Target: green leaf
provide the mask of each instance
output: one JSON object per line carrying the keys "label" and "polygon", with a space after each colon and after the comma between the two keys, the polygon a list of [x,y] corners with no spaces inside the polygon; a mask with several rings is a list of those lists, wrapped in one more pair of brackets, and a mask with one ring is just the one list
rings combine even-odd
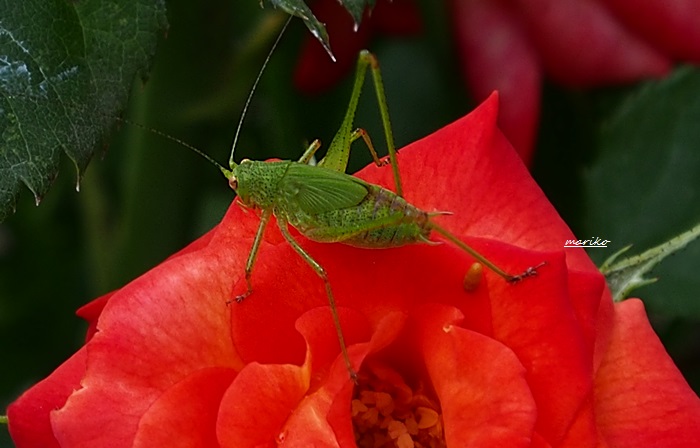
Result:
{"label": "green leaf", "polygon": [[627,246],[610,257],[600,268],[601,272],[605,275],[615,302],[621,301],[628,297],[631,291],[640,287],[656,282],[658,278],[646,278],[645,275],[651,271],[655,266],[667,257],[686,247],[690,243],[700,237],[700,223],[694,228],[675,237],[667,242],[648,250],[643,253],[620,261],[616,261],[622,253],[626,252],[631,246]]}
{"label": "green leaf", "polygon": [[335,57],[332,52],[330,46],[329,37],[324,25],[315,17],[310,9],[303,0],[266,0],[266,3],[270,3],[274,8],[279,8],[291,15],[301,18],[311,33],[322,45],[333,61],[335,61]]}
{"label": "green leaf", "polygon": [[[311,33],[322,45],[334,62],[335,58],[332,52],[328,35],[325,27],[314,15],[304,0],[262,0],[260,4],[270,4],[276,8],[279,8],[291,15],[301,18]],[[365,9],[368,5],[371,9],[375,5],[375,0],[338,0],[343,7],[351,14],[355,23],[355,28],[359,27]],[[323,0],[327,2],[332,0]]]}
{"label": "green leaf", "polygon": [[[612,241],[609,247],[619,249],[632,243],[639,247],[654,247],[700,222],[700,126],[700,69],[683,67],[664,80],[644,84],[620,102],[605,124],[600,134],[597,156],[584,176],[584,203],[586,207],[582,235],[588,238],[595,236]],[[670,316],[700,316],[700,277],[696,271],[700,261],[700,245],[696,244],[666,261],[654,270],[660,281],[644,288],[644,302],[655,312],[660,312]],[[600,263],[607,255],[603,249],[592,249],[591,256]]]}
{"label": "green leaf", "polygon": [[2,15],[0,19],[0,222],[12,211],[23,182],[32,191],[38,204],[57,175],[61,153],[65,152],[75,165],[79,179],[106,131],[126,102],[136,73],[144,72],[154,52],[159,31],[167,27],[163,0],[85,0],[81,1],[39,0],[12,1],[0,0]]}
{"label": "green leaf", "polygon": [[356,27],[360,24],[366,6],[373,7],[375,3],[375,0],[338,0],[352,16],[355,23]]}

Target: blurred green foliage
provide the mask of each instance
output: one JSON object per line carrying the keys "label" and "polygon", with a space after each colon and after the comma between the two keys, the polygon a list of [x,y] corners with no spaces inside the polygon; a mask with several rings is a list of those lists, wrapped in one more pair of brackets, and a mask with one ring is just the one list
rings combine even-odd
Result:
{"label": "blurred green foliage", "polygon": [[[74,314],[76,308],[138,276],[215,225],[234,197],[219,171],[184,147],[137,127],[122,123],[102,152],[92,161],[76,194],[75,168],[64,156],[59,177],[38,208],[29,190],[22,193],[16,213],[0,225],[0,360],[0,404],[2,408],[30,385],[46,376],[81,345],[85,326]],[[692,128],[699,122],[700,71],[684,67],[670,81],[650,82],[615,90],[573,91],[546,85],[539,144],[533,174],[576,234],[582,237],[598,236],[614,241],[609,249],[591,249],[598,264],[615,250],[631,242],[639,252],[700,222],[698,160],[700,137]],[[126,115],[131,121],[159,130],[194,145],[225,164],[242,105],[269,47],[286,18],[278,12],[260,9],[256,1],[224,1],[192,2],[173,0],[168,3],[169,32],[162,37],[146,84],[136,79]],[[424,21],[423,34],[413,37],[379,36],[368,45],[381,61],[397,147],[427,135],[474,108],[459,72],[443,2],[419,1]],[[236,159],[298,158],[306,142],[316,137],[329,144],[343,116],[350,89],[351,74],[330,92],[313,98],[296,91],[292,80],[302,41],[309,33],[300,21],[293,22],[276,51],[254,97],[240,137]],[[646,302],[657,332],[695,390],[700,390],[699,282],[694,269],[700,259],[698,243],[682,254],[657,285],[636,291]],[[382,133],[373,95],[364,96],[356,123],[375,136]],[[349,171],[355,171],[371,160],[363,151],[354,151]],[[643,187],[664,181],[664,197],[655,197]],[[687,293],[667,307],[682,284]]]}

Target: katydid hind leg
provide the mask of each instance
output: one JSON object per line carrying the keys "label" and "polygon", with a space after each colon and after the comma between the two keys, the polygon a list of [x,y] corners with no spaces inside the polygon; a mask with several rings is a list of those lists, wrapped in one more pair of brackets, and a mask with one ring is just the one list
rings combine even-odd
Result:
{"label": "katydid hind leg", "polygon": [[505,271],[474,249],[465,243],[447,230],[431,221],[430,226],[432,229],[441,235],[461,249],[473,256],[476,260],[504,279],[509,283],[518,283],[526,278],[536,276],[538,269],[547,263],[543,262],[535,266],[530,266],[522,272],[518,274],[511,274]]}
{"label": "katydid hind leg", "polygon": [[388,109],[388,105],[385,92],[378,61],[374,55],[364,49],[360,54],[359,58],[367,60],[372,72],[374,86],[383,126],[384,130],[389,158],[392,168],[393,175],[395,183],[396,192],[398,196],[403,197],[403,189],[398,165],[397,152],[395,147]]}
{"label": "katydid hind leg", "polygon": [[277,223],[284,237],[292,247],[311,267],[322,280],[324,284],[337,334],[342,356],[352,380],[357,384],[357,375],[350,360],[335,301],[330,284],[325,269],[306,252],[292,236],[288,229],[288,222],[284,219],[278,216]]}
{"label": "katydid hind leg", "polygon": [[360,137],[363,138],[378,165],[386,163],[380,161],[366,133],[360,129],[354,129],[354,119],[365,78],[367,69],[371,69],[374,88],[376,95],[385,136],[389,158],[392,168],[396,191],[399,196],[403,197],[403,191],[389,115],[386,97],[380,69],[376,57],[367,50],[363,50],[359,54],[354,84],[347,111],[339,129],[330,145],[326,156],[320,161],[318,165],[340,172],[345,172],[347,167],[349,157],[350,147],[353,141]]}
{"label": "katydid hind leg", "polygon": [[240,303],[253,292],[251,278],[254,265],[264,234],[265,228],[266,228],[272,214],[272,210],[270,209],[262,212],[259,225],[254,239],[253,244],[246,263],[245,274],[246,285],[247,289],[245,293],[239,295],[235,298],[236,302]]}

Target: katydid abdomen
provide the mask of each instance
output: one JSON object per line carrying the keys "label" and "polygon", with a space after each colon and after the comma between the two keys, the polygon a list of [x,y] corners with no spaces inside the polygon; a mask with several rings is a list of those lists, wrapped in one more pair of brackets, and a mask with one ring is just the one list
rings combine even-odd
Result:
{"label": "katydid abdomen", "polygon": [[367,185],[367,196],[354,206],[313,215],[291,213],[287,215],[288,221],[307,238],[319,242],[338,242],[356,247],[369,248],[387,248],[428,241],[430,230],[428,213],[412,205],[391,191],[376,185]]}

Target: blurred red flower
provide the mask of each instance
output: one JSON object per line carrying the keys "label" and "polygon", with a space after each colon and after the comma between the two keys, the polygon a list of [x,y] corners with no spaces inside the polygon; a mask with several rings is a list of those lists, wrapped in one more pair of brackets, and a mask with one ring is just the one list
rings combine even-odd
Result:
{"label": "blurred red flower", "polygon": [[317,40],[309,35],[305,38],[294,74],[294,85],[303,92],[311,94],[318,94],[328,90],[350,72],[356,64],[358,52],[367,47],[372,38],[377,35],[409,36],[419,33],[422,28],[419,12],[412,0],[379,0],[371,12],[366,10],[361,24],[357,29],[351,16],[338,1],[314,1],[312,8],[315,16],[325,25],[331,37],[331,47],[337,62],[331,60],[325,50]]}
{"label": "blurred red flower", "polygon": [[[449,0],[449,7],[458,54],[469,89],[475,100],[481,101],[497,89],[503,102],[498,124],[526,163],[531,162],[539,122],[542,80],[545,76],[562,85],[572,87],[591,87],[632,82],[646,78],[665,76],[675,61],[700,62],[700,0],[642,0]],[[350,71],[358,50],[367,46],[370,38],[376,31],[392,34],[410,34],[420,31],[420,16],[411,1],[388,2],[380,0],[370,20],[358,29],[358,35],[354,36],[352,18],[339,4],[333,1],[316,1],[313,8],[327,24],[333,47],[339,63],[334,65],[317,42],[310,36],[306,39],[297,67],[295,83],[302,91],[315,93],[325,90]],[[395,24],[393,29],[388,27],[389,22]]]}
{"label": "blurred red flower", "polygon": [[660,77],[667,74],[674,60],[700,62],[700,28],[697,24],[700,16],[700,0],[668,0],[451,0],[453,24],[461,62],[470,90],[477,100],[485,98],[494,90],[500,91],[503,102],[503,114],[499,122],[505,133],[526,162],[530,163],[538,124],[543,73],[556,82],[569,87],[589,87],[632,82],[651,77]]}
{"label": "blurred red flower", "polygon": [[[451,245],[416,245],[384,250],[363,250],[336,244],[316,244],[300,237],[301,244],[326,268],[335,293],[350,355],[359,372],[359,385],[351,382],[341,356],[322,283],[272,226],[262,245],[253,276],[255,292],[241,304],[226,302],[243,288],[243,268],[258,222],[256,215],[233,205],[221,223],[210,232],[130,284],[87,305],[78,313],[91,323],[86,345],[52,374],[16,400],[8,409],[11,435],[18,447],[60,447],[219,446],[223,447],[292,446],[458,446],[645,446],[686,447],[700,444],[700,402],[679,373],[651,329],[638,299],[613,305],[604,280],[582,249],[563,249],[564,240],[574,238],[532,179],[496,125],[498,104],[495,95],[471,114],[402,150],[399,156],[408,200],[428,210],[450,210],[455,215],[438,217],[441,223],[503,267],[513,272],[546,260],[537,276],[512,286],[487,270],[475,290],[466,292],[461,283],[473,259]],[[371,165],[358,176],[381,185],[391,185],[391,170]]]}

